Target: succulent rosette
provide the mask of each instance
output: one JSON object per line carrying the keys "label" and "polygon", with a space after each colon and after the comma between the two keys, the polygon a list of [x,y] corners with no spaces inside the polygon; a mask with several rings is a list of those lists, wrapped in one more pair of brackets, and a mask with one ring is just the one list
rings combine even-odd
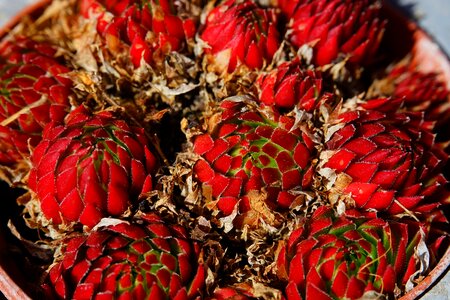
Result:
{"label": "succulent rosette", "polygon": [[286,241],[282,243],[277,259],[277,275],[287,283],[285,291],[287,299],[358,299],[368,294],[393,297],[397,288],[403,288],[409,280],[413,278],[420,269],[420,265],[417,252],[419,243],[423,242],[426,234],[426,229],[421,227],[366,216],[357,212],[348,212],[348,216],[336,216],[334,210],[328,207],[320,207],[315,212],[302,226],[292,232]]}
{"label": "succulent rosette", "polygon": [[62,256],[57,263],[51,267],[45,286],[48,295],[52,295],[60,299],[190,299],[199,299],[205,286],[205,267],[199,258],[200,252],[199,244],[189,239],[185,229],[180,226],[166,224],[154,215],[147,215],[138,223],[130,223],[123,221],[118,224],[101,227],[85,236],[79,236],[68,239],[62,250]]}
{"label": "succulent rosette", "polygon": [[[195,177],[203,186],[211,188],[211,201],[216,201],[217,212],[224,216],[231,215],[236,208],[241,213],[246,213],[250,220],[255,212],[253,208],[256,204],[261,202],[268,206],[268,211],[288,209],[295,201],[298,195],[295,191],[307,190],[311,186],[313,169],[311,159],[314,152],[314,144],[311,133],[307,129],[296,126],[293,118],[276,115],[271,116],[266,115],[251,102],[226,100],[220,104],[221,110],[219,120],[211,133],[206,133],[196,136],[193,142],[193,151],[201,157],[193,168]],[[256,200],[261,198],[262,193],[264,201]]]}
{"label": "succulent rosette", "polygon": [[68,112],[70,107],[69,99],[73,93],[71,89],[72,83],[67,74],[71,71],[63,60],[57,57],[57,49],[46,43],[40,43],[24,37],[18,37],[1,43],[0,51],[0,163],[6,165],[13,165],[29,155],[29,146],[35,147],[40,140],[43,128],[52,121],[61,121]]}
{"label": "succulent rosette", "polygon": [[358,65],[366,65],[373,60],[382,38],[385,26],[385,22],[380,15],[381,1],[375,0],[321,0],[317,1],[305,0],[279,0],[278,4],[281,10],[290,21],[288,39],[297,49],[305,45],[312,47],[313,51],[312,63],[321,66],[332,63],[340,56],[347,58],[349,62]]}
{"label": "succulent rosette", "polygon": [[[416,111],[423,111],[424,109],[428,110],[440,105],[445,105],[445,102],[448,102],[449,92],[444,82],[440,81],[436,73],[425,73],[415,70],[411,70],[404,66],[392,69],[388,76],[394,81],[394,97],[404,98],[406,106],[407,106]],[[432,118],[436,119],[432,109],[428,115],[428,116]]]}
{"label": "succulent rosette", "polygon": [[51,123],[45,129],[42,140],[36,148],[31,158],[32,168],[29,178],[29,186],[40,204],[43,215],[54,224],[77,222],[92,227],[96,225],[102,217],[113,216],[119,216],[129,209],[132,204],[137,202],[139,195],[152,190],[152,177],[156,170],[157,160],[150,150],[148,141],[142,129],[130,126],[124,121],[116,118],[110,113],[106,111],[95,114],[90,114],[85,107],[81,106],[68,115],[65,123]]}
{"label": "succulent rosette", "polygon": [[265,65],[271,62],[274,55],[280,46],[281,42],[281,38],[277,28],[278,24],[278,17],[275,10],[271,8],[261,8],[253,1],[243,1],[229,0],[221,3],[210,11],[208,15],[203,29],[200,36],[207,45],[205,49],[206,57],[209,67],[220,73],[232,73],[241,66],[246,66],[249,70],[260,69]]}
{"label": "succulent rosette", "polygon": [[378,0],[47,0],[0,33],[0,178],[7,181],[2,189],[7,188],[0,225],[12,232],[0,233],[0,273],[11,270],[1,259],[13,257],[18,276],[8,273],[32,298],[71,299],[277,300],[306,299],[397,299],[425,280],[435,266],[447,263],[450,241],[448,166],[450,110],[448,62],[431,45],[427,36]]}
{"label": "succulent rosette", "polygon": [[156,58],[160,58],[173,51],[180,51],[187,48],[187,44],[188,40],[193,38],[196,32],[196,21],[191,17],[181,17],[178,13],[176,3],[179,1],[167,0],[122,0],[118,1],[104,0],[83,0],[81,3],[81,13],[87,19],[94,17],[97,21],[97,30],[104,40],[107,47],[114,55],[121,53],[125,45],[129,48],[130,59],[136,69],[144,62],[150,64],[154,63]]}
{"label": "succulent rosette", "polygon": [[[419,113],[385,113],[373,110],[356,110],[342,113],[332,121],[328,129],[325,151],[321,153],[320,174],[324,176],[330,202],[334,204],[342,199],[346,204],[360,209],[384,212],[390,215],[407,214],[426,218],[429,212],[440,210],[441,206],[449,203],[449,194],[447,186],[447,181],[442,173],[448,158],[442,147],[434,142],[434,136],[430,130],[432,126],[423,120],[423,115]],[[441,219],[446,220],[441,211]]]}
{"label": "succulent rosette", "polygon": [[333,93],[326,92],[322,82],[322,75],[320,71],[306,70],[299,60],[294,60],[282,64],[269,73],[260,75],[257,83],[260,90],[259,100],[266,105],[272,105],[281,109],[292,109],[295,107],[310,112],[319,105],[320,102],[333,97]]}
{"label": "succulent rosette", "polygon": [[[449,91],[443,81],[442,82],[436,73],[426,73],[415,69],[408,65],[398,64],[391,69],[385,78],[374,82],[370,90],[371,94],[379,99],[370,99],[366,105],[372,105],[372,102],[378,102],[376,106],[383,105],[388,105],[392,99],[402,99],[403,109],[409,111],[418,111],[425,112],[425,119],[436,121],[439,125],[449,120],[450,116]],[[382,98],[384,97],[392,97],[390,98]]]}

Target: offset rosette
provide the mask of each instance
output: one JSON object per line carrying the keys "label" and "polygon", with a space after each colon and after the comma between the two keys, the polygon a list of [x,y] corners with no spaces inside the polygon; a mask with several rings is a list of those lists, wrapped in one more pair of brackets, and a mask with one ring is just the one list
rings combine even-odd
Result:
{"label": "offset rosette", "polygon": [[369,90],[372,97],[373,95],[379,99],[370,99],[365,106],[392,106],[393,112],[398,108],[391,104],[394,100],[401,99],[402,103],[402,109],[408,111],[424,112],[425,119],[435,121],[439,124],[443,124],[449,121],[450,117],[449,91],[446,86],[445,82],[441,81],[437,74],[433,73],[425,73],[415,69],[410,66],[399,64],[390,70],[386,77],[375,81]]}
{"label": "offset rosette", "polygon": [[306,70],[298,60],[284,63],[269,73],[261,75],[257,81],[260,91],[260,101],[267,105],[272,105],[281,109],[292,109],[295,107],[308,112],[312,111],[318,106],[320,102],[333,97],[331,93],[325,91],[322,84],[322,77],[321,72],[312,70]]}
{"label": "offset rosette", "polygon": [[290,21],[288,37],[289,41],[297,48],[307,45],[313,48],[313,64],[321,66],[332,63],[340,56],[348,59],[348,61],[356,65],[366,65],[372,61],[378,48],[384,32],[385,23],[380,16],[381,1],[375,0],[320,0],[316,1],[306,0],[279,0],[279,6]]}
{"label": "offset rosette", "polygon": [[205,51],[208,64],[212,64],[216,71],[220,73],[225,72],[232,73],[241,66],[245,66],[249,69],[260,69],[265,65],[271,62],[274,55],[280,46],[280,35],[278,31],[278,18],[274,9],[266,8],[262,8],[252,1],[243,1],[229,0],[220,4],[216,7],[208,14],[203,32],[201,34],[201,39],[206,42],[208,46]]}
{"label": "offset rosette", "polygon": [[104,40],[109,51],[115,55],[121,53],[125,45],[129,47],[129,51],[130,59],[135,68],[141,66],[142,62],[151,64],[157,59],[161,60],[163,56],[173,51],[179,52],[187,47],[187,41],[193,38],[196,32],[196,23],[193,18],[189,17],[184,18],[178,15],[177,6],[178,1],[168,0],[83,0],[81,3],[81,13],[85,18],[89,18],[93,17],[97,19],[97,30]]}
{"label": "offset rosette", "polygon": [[29,146],[35,147],[41,139],[43,128],[52,121],[61,121],[70,109],[69,99],[73,93],[71,89],[72,83],[67,74],[71,71],[62,59],[56,57],[57,50],[47,43],[39,43],[26,38],[17,38],[9,41],[3,42],[0,49],[0,163],[6,165],[13,165],[29,155]]}
{"label": "offset rosette", "polygon": [[154,215],[144,216],[143,224],[130,224],[125,222],[100,228],[86,236],[81,236],[70,238],[64,247],[59,261],[51,267],[47,281],[44,287],[48,294],[63,299],[180,299],[199,299],[205,284],[205,266],[199,262],[199,245],[189,239],[184,227],[167,225]]}
{"label": "offset rosette", "polygon": [[216,213],[223,215],[230,215],[236,207],[240,213],[245,213],[249,216],[256,212],[253,209],[256,199],[264,195],[264,201],[259,201],[268,206],[270,210],[288,209],[293,203],[298,195],[295,191],[307,190],[311,186],[313,169],[311,157],[314,151],[314,144],[306,127],[296,126],[294,119],[289,117],[274,115],[270,117],[250,103],[238,101],[224,100],[220,106],[222,110],[217,124],[211,133],[207,133],[196,136],[194,142],[194,152],[201,156],[194,167],[195,178],[203,184],[203,188],[208,187],[211,191],[211,201],[217,201]]}
{"label": "offset rosette", "polygon": [[[380,211],[391,215],[404,214],[414,215],[418,217],[425,217],[436,210],[440,211],[442,205],[449,203],[449,193],[447,189],[447,181],[442,173],[447,160],[448,156],[434,140],[434,135],[429,131],[430,127],[428,123],[424,122],[422,114],[388,114],[376,111],[367,111],[357,110],[347,112],[340,115],[329,124],[325,149],[321,154],[320,172],[326,180],[325,184],[329,193],[329,200],[333,204],[342,199],[350,206],[354,206],[359,209]],[[445,220],[444,214],[440,212],[442,220]]]}
{"label": "offset rosette", "polygon": [[293,299],[359,299],[367,293],[378,293],[392,297],[397,287],[403,288],[410,278],[420,267],[415,254],[416,248],[426,233],[417,226],[388,221],[372,217],[368,218],[356,212],[348,212],[347,216],[337,217],[332,209],[327,207],[320,207],[306,223],[292,232],[287,240],[281,246],[277,259],[277,271],[279,278],[287,282],[285,292],[288,300]]}
{"label": "offset rosette", "polygon": [[65,124],[53,123],[46,127],[42,140],[33,153],[31,160],[33,166],[29,178],[29,186],[40,203],[40,207],[44,216],[54,224],[77,222],[92,227],[96,225],[102,217],[111,216],[121,216],[132,204],[137,202],[139,195],[152,189],[152,176],[155,172],[157,162],[155,157],[148,147],[149,143],[142,129],[129,126],[125,121],[114,118],[110,112],[103,112],[92,115],[82,106],[67,116]]}

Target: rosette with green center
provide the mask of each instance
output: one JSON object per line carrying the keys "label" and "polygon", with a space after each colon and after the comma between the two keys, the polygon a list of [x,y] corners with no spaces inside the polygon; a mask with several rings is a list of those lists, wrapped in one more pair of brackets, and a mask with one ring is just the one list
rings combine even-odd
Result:
{"label": "rosette with green center", "polygon": [[31,158],[32,168],[29,178],[29,186],[39,203],[44,216],[54,224],[71,223],[76,222],[93,228],[103,217],[112,216],[120,216],[138,201],[139,195],[152,190],[152,179],[157,163],[156,158],[149,149],[150,145],[142,128],[130,126],[123,120],[115,118],[113,114],[107,111],[90,114],[85,107],[81,106],[67,116],[65,123],[51,123],[45,128],[42,140],[36,148]]}
{"label": "rosette with green center", "polygon": [[199,299],[205,285],[205,266],[199,261],[200,247],[196,242],[189,240],[185,229],[180,226],[166,224],[154,215],[147,215],[137,223],[129,223],[121,220],[117,225],[101,227],[85,236],[79,236],[68,239],[67,243],[63,246],[61,256],[50,269],[44,288],[49,296],[61,299],[173,299],[181,300]]}
{"label": "rosette with green center", "polygon": [[71,71],[62,59],[56,57],[57,49],[46,43],[36,42],[28,38],[18,37],[4,42],[0,47],[0,164],[13,165],[24,158],[29,156],[29,146],[35,147],[40,140],[43,128],[52,121],[61,121],[68,112],[70,107],[69,99],[72,94],[72,82],[66,75]]}
{"label": "rosette with green center", "polygon": [[[230,215],[236,207],[240,213],[254,214],[255,202],[267,204],[269,210],[279,210],[288,209],[294,203],[299,191],[307,190],[311,186],[313,169],[311,163],[314,150],[314,143],[311,138],[312,134],[305,124],[296,124],[294,118],[278,115],[272,111],[272,115],[266,113],[261,110],[252,102],[225,100],[220,104],[219,120],[212,132],[199,135],[195,137],[193,149],[195,153],[201,156],[194,167],[194,174],[196,179],[211,191],[211,201],[217,201],[217,213],[224,215]],[[261,194],[265,201],[259,201]]]}
{"label": "rosette with green center", "polygon": [[358,299],[364,296],[374,295],[392,297],[397,290],[402,290],[407,282],[420,268],[419,260],[416,254],[418,245],[426,238],[426,229],[416,225],[383,220],[373,215],[369,217],[354,211],[348,211],[346,216],[336,216],[334,210],[328,207],[319,207],[312,216],[300,227],[292,232],[289,237],[282,245],[277,257],[277,275],[287,283],[285,291],[288,300],[297,299]]}

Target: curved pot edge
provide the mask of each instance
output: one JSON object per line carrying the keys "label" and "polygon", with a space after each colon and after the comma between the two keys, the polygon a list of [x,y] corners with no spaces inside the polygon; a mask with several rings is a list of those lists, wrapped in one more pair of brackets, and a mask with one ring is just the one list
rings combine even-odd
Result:
{"label": "curved pot edge", "polygon": [[[433,39],[428,33],[413,21],[404,22],[414,31],[414,41],[415,39],[414,49],[415,53],[414,60],[422,71],[429,72],[435,72],[439,69],[450,90],[450,65],[449,58],[442,49]],[[450,268],[450,246],[439,262],[427,276],[416,286],[410,291],[399,299],[402,300],[412,300],[424,295],[425,292],[431,288],[445,271]],[[31,300],[31,298],[21,289],[0,264],[0,292],[8,299],[16,299]],[[40,0],[27,6],[0,28],[0,39],[4,38],[15,25],[26,15],[31,15],[39,9],[53,0]],[[422,59],[423,55],[430,57],[430,51],[434,58],[433,63],[427,64],[422,63],[427,60]],[[386,4],[401,18],[405,19],[405,16],[398,12],[398,8],[393,7],[389,4]]]}
{"label": "curved pot edge", "polygon": [[2,267],[0,264],[0,290],[7,299],[14,299],[31,300],[31,299],[16,283],[6,272]]}
{"label": "curved pot edge", "polygon": [[41,8],[45,5],[51,2],[53,0],[39,0],[29,5],[28,5],[24,8],[0,28],[0,39],[4,38],[10,31],[15,25],[17,25],[24,16],[31,15]]}
{"label": "curved pot edge", "polygon": [[417,299],[422,296],[438,282],[437,280],[443,275],[450,265],[450,246],[444,255],[439,262],[422,281],[411,290],[398,300],[412,300]]}

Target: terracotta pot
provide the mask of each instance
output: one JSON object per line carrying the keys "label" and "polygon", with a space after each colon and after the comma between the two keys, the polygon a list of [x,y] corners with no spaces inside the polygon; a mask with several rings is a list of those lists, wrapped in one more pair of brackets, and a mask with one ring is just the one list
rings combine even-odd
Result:
{"label": "terracotta pot", "polygon": [[[394,57],[400,58],[408,52],[413,51],[414,55],[413,60],[420,70],[438,72],[441,74],[441,79],[445,81],[450,90],[450,61],[447,56],[423,29],[419,28],[417,24],[409,20],[397,10],[388,4],[385,13],[392,20],[387,31],[386,40],[389,42],[384,45],[386,53]],[[27,278],[27,270],[19,270],[15,261],[11,261],[8,244],[5,240],[5,233],[0,230],[0,290],[7,299],[21,299],[25,300],[29,299],[32,294],[26,287]],[[421,296],[441,279],[442,274],[450,267],[450,246],[437,265],[415,288],[399,299],[402,300],[409,300],[416,299]],[[27,7],[20,13],[13,18],[2,28],[0,28],[0,38],[2,38],[25,16],[36,18],[42,13],[43,9],[52,0],[41,0]],[[0,218],[0,225],[8,221]]]}
{"label": "terracotta pot", "polygon": [[1,28],[0,29],[0,38],[3,38],[9,31],[10,30],[26,16],[33,18],[36,18],[42,13],[43,9],[53,0],[40,0],[26,7],[16,15],[12,18]]}
{"label": "terracotta pot", "polygon": [[[5,234],[2,230],[2,225],[8,221],[6,219],[2,219],[0,214],[0,291],[7,299],[14,300],[20,299],[23,300],[32,300],[29,296],[29,292],[26,287],[27,286],[26,282],[27,278],[26,270],[19,270],[15,261],[11,259],[8,245],[5,239]],[[0,30],[0,39],[3,39],[14,26],[20,22],[24,17],[37,18],[51,1],[52,0],[40,0],[26,7],[20,12],[6,23]],[[0,185],[3,189],[7,188],[3,185]],[[5,195],[2,192],[2,200]]]}
{"label": "terracotta pot", "polygon": [[[9,275],[0,264],[0,289],[6,298],[11,299],[21,299],[26,300],[30,299],[27,294],[23,291]],[[2,245],[4,245],[3,241],[2,240]],[[0,254],[4,256],[4,253]]]}

